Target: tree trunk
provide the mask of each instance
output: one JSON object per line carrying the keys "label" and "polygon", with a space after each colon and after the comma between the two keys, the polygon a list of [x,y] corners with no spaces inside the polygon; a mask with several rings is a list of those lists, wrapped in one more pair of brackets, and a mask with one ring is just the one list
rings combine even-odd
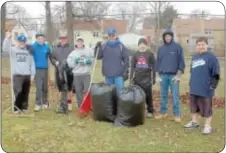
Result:
{"label": "tree trunk", "polygon": [[73,45],[74,47],[74,38],[73,40],[74,36],[73,23],[73,18],[72,5],[71,1],[67,1],[66,4],[66,24],[67,32],[69,43]]}
{"label": "tree trunk", "polygon": [[2,6],[1,13],[1,47],[3,42],[5,35],[5,31],[6,17],[6,3]]}
{"label": "tree trunk", "polygon": [[45,4],[46,18],[46,29],[45,27],[46,31],[45,34],[46,32],[46,38],[49,44],[52,45],[53,41],[52,34],[52,23],[51,14],[50,1],[46,1]]}

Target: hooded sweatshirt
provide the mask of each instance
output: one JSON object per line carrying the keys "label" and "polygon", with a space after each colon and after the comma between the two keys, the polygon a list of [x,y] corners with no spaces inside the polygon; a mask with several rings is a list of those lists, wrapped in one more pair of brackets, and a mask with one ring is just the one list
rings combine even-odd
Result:
{"label": "hooded sweatshirt", "polygon": [[17,46],[14,47],[13,45],[11,48],[10,43],[11,45],[10,41],[12,40],[5,39],[3,43],[3,47],[2,48],[3,52],[11,52],[10,55],[10,59],[12,70],[12,75],[29,75],[34,76],[35,74],[35,66],[32,54],[31,53],[28,49],[27,47],[23,48],[21,48]]}
{"label": "hooded sweatshirt", "polygon": [[47,69],[48,67],[48,58],[50,53],[50,49],[48,45],[46,43],[40,44],[36,42],[32,45],[33,50],[33,54],[35,63],[36,69]]}
{"label": "hooded sweatshirt", "polygon": [[[185,67],[185,63],[183,54],[183,50],[181,46],[174,41],[174,32],[169,29],[168,29],[164,31],[163,36],[162,34],[164,44],[159,48],[157,55],[156,68],[156,72],[158,72],[160,74],[170,74],[175,75],[179,69],[183,74]],[[172,41],[169,43],[168,44],[165,40],[165,36],[168,34],[172,36]]]}
{"label": "hooded sweatshirt", "polygon": [[[71,67],[72,69],[72,74],[73,72],[74,76],[85,75],[89,75],[90,73],[90,69],[92,65],[86,65],[81,62],[85,59],[90,59],[93,64],[94,51],[90,48],[85,48],[85,47],[83,48],[77,48],[69,54],[68,58],[67,59],[67,63],[70,69]],[[79,63],[75,63],[75,58],[78,58],[79,59]]]}
{"label": "hooded sweatshirt", "polygon": [[99,49],[98,55],[98,59],[102,59],[102,72],[105,77],[115,77],[122,76],[125,74],[128,69],[129,63],[129,59],[128,52],[125,46],[120,42],[118,38],[115,38],[117,39],[113,42],[107,41],[106,44],[102,45]]}

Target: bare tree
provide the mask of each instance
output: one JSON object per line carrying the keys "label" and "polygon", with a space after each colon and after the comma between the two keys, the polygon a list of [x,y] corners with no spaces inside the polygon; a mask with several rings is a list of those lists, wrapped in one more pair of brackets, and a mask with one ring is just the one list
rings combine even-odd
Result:
{"label": "bare tree", "polygon": [[117,6],[118,9],[117,10],[121,16],[122,19],[127,20],[128,20],[129,24],[128,31],[130,32],[134,31],[136,26],[139,22],[141,19],[141,17],[144,18],[144,15],[141,16],[141,15],[146,9],[147,4],[143,2],[140,3],[136,2],[120,2],[122,3],[118,3]]}
{"label": "bare tree", "polygon": [[73,15],[74,17],[84,19],[86,21],[99,20],[103,19],[103,17],[107,15],[108,10],[111,5],[110,3],[104,2],[74,2],[73,5],[73,10],[76,11],[76,14]]}
{"label": "bare tree", "polygon": [[3,42],[3,41],[5,34],[5,30],[6,16],[6,3],[2,6],[1,13],[1,47]]}
{"label": "bare tree", "polygon": [[160,2],[150,2],[149,5],[151,13],[156,14],[154,15],[155,27],[155,34],[154,39],[156,51],[156,53],[158,48],[160,41],[159,43],[160,33],[160,17],[162,16],[163,12],[165,9],[169,4],[169,2],[162,2],[158,1]]}
{"label": "bare tree", "polygon": [[52,33],[53,35],[52,30],[52,19],[51,14],[50,1],[46,1],[45,4],[46,18],[46,29],[45,27],[46,31],[46,36],[48,43],[52,45],[53,40]]}
{"label": "bare tree", "polygon": [[66,22],[67,32],[69,40],[70,43],[73,44],[74,44],[74,40],[73,37],[74,39],[73,26],[73,16],[72,3],[71,1],[67,1],[66,4]]}

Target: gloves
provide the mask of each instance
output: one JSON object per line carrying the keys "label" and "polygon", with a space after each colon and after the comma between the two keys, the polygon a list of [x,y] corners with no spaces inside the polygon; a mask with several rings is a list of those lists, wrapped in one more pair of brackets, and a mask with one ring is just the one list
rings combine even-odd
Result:
{"label": "gloves", "polygon": [[135,84],[134,79],[131,79],[129,82],[130,85],[134,85]]}
{"label": "gloves", "polygon": [[176,83],[180,82],[180,78],[182,74],[183,73],[179,70],[178,70],[176,75],[172,78],[172,82],[173,81]]}
{"label": "gloves", "polygon": [[75,57],[74,59],[74,63],[77,64],[79,63],[79,58]]}
{"label": "gloves", "polygon": [[92,63],[93,62],[89,59],[84,59],[83,62],[83,64],[87,65],[91,65]]}
{"label": "gloves", "polygon": [[59,62],[57,60],[55,63],[56,68],[59,64]]}

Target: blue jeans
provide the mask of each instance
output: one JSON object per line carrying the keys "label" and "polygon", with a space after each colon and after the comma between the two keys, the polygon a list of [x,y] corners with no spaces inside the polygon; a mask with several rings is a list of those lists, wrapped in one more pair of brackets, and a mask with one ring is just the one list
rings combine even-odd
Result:
{"label": "blue jeans", "polygon": [[180,116],[180,107],[179,90],[179,83],[172,80],[172,78],[176,75],[161,75],[161,80],[162,78],[161,85],[161,103],[160,112],[161,114],[165,114],[167,113],[168,97],[168,92],[169,86],[173,97],[173,112],[174,116]]}
{"label": "blue jeans", "polygon": [[117,92],[117,94],[120,90],[120,89],[124,88],[124,80],[122,76],[118,77],[106,77],[106,83],[110,84],[115,85]]}

